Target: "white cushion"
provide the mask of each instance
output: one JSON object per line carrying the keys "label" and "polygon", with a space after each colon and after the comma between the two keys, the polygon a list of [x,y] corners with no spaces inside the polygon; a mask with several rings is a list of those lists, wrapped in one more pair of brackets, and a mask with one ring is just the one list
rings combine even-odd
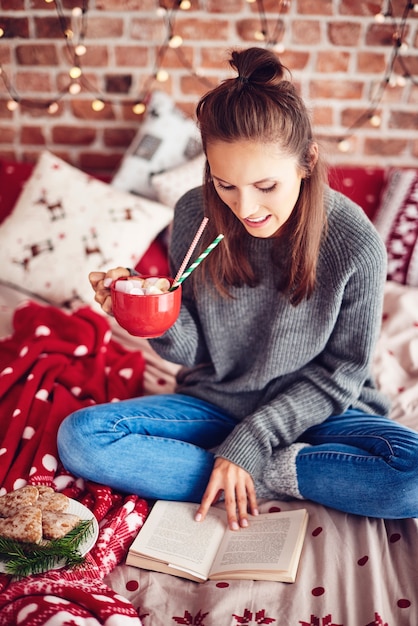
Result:
{"label": "white cushion", "polygon": [[202,152],[200,155],[175,168],[166,171],[160,174],[154,175],[151,180],[154,188],[156,189],[158,200],[170,207],[174,207],[176,203],[183,194],[192,189],[201,185],[203,181],[204,168],[206,159]]}
{"label": "white cushion", "polygon": [[151,96],[146,115],[135,138],[123,159],[113,179],[111,184],[117,188],[144,196],[153,199],[157,198],[156,191],[151,182],[152,175],[177,166],[193,158],[202,151],[200,136],[195,122],[176,107],[174,102],[168,94],[160,91],[154,91]]}
{"label": "white cushion", "polygon": [[135,266],[154,239],[172,220],[173,212],[169,207],[119,190],[84,173],[45,150],[41,155],[16,204],[11,215],[0,225],[0,278],[10,283],[21,287],[55,304],[62,305],[71,302],[93,303],[93,293],[88,278],[89,272],[95,270],[103,271],[116,266]]}

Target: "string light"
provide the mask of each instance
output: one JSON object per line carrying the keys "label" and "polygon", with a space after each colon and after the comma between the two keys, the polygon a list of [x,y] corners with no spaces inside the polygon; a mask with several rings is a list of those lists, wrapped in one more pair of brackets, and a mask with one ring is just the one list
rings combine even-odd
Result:
{"label": "string light", "polygon": [[[402,57],[402,53],[408,49],[407,42],[403,39],[407,30],[407,19],[410,11],[416,6],[407,1],[405,4],[399,25],[395,19],[391,0],[387,0],[385,5],[375,17],[376,20],[379,24],[389,18],[393,21],[393,45],[391,54],[382,80],[379,85],[372,99],[369,109],[360,115],[351,125],[347,131],[347,137],[354,130],[360,127],[368,120],[372,126],[379,127],[381,123],[381,117],[376,114],[376,110],[380,103],[387,87],[403,87],[406,83],[406,78],[410,79],[413,84],[417,84],[413,77],[412,73],[408,70],[406,62]],[[343,139],[340,138],[337,143],[338,151],[345,152],[350,151],[350,144],[347,138]],[[402,77],[394,72],[395,62],[397,62],[401,65],[403,72]]]}
{"label": "string light", "polygon": [[[88,0],[80,0],[82,7],[73,7],[68,24],[62,6],[62,0],[44,0],[48,4],[55,2],[57,14],[68,49],[71,66],[69,72],[69,83],[52,102],[47,103],[19,97],[0,64],[0,75],[11,97],[6,106],[12,112],[20,105],[35,108],[46,108],[50,114],[58,110],[58,101],[67,94],[76,95],[80,93],[82,88],[95,95],[91,105],[93,110],[99,112],[105,108],[106,103],[112,103],[116,99],[110,100],[102,94],[98,94],[95,86],[91,85],[82,70],[81,59],[88,51],[84,41],[87,27]],[[403,87],[408,79],[417,84],[407,66],[407,62],[402,56],[408,49],[408,43],[405,39],[407,17],[410,11],[418,11],[418,4],[406,2],[402,17],[398,25],[395,19],[391,0],[384,0],[381,10],[375,15],[376,23],[382,23],[392,19],[393,25],[393,47],[391,56],[383,78],[372,100],[369,108],[348,128],[347,135],[353,130],[368,122],[371,126],[378,127],[381,123],[381,119],[376,110],[383,96],[386,87]],[[175,32],[175,20],[177,10],[186,11],[191,8],[191,0],[173,0],[171,8],[158,7],[156,13],[165,23],[166,33],[165,42],[156,50],[156,62],[152,73],[144,82],[141,92],[131,106],[134,115],[144,115],[153,87],[153,82],[166,82],[169,78],[169,73],[163,66],[167,49],[174,51],[183,67],[187,69],[194,78],[209,88],[214,86],[206,79],[201,71],[192,67],[182,49],[183,45],[183,38]],[[286,50],[283,42],[284,22],[280,17],[283,9],[289,5],[290,0],[279,0],[277,18],[272,30],[267,20],[263,0],[245,0],[249,4],[257,3],[260,26],[254,33],[254,40],[259,42],[281,54]],[[338,148],[342,151],[348,151],[352,148],[347,138],[338,139]],[[400,65],[401,73],[394,73],[395,60]],[[5,35],[4,30],[0,27],[0,37]]]}

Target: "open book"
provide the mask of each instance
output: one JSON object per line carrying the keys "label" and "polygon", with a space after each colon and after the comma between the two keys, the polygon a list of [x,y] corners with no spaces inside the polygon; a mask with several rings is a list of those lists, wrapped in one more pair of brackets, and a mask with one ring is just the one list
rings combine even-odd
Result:
{"label": "open book", "polygon": [[249,517],[249,526],[236,531],[228,529],[226,514],[223,509],[212,507],[203,522],[194,521],[197,504],[168,501],[157,501],[128,552],[126,563],[138,567],[174,575],[198,582],[209,580],[240,579],[279,581],[291,583],[295,581],[307,525],[308,515],[306,509],[272,512]]}

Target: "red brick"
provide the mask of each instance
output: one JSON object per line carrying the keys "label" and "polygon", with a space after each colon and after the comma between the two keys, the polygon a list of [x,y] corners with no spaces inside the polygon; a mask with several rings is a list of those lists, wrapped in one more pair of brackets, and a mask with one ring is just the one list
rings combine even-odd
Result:
{"label": "red brick", "polygon": [[105,146],[114,147],[120,147],[125,148],[129,147],[137,133],[138,127],[133,128],[110,128],[104,129],[103,137]]}
{"label": "red brick", "polygon": [[292,72],[298,70],[304,70],[307,66],[309,62],[310,58],[310,53],[306,52],[298,51],[290,49],[286,49],[283,53],[278,55],[282,63]]}
{"label": "red brick", "polygon": [[3,65],[11,63],[11,51],[9,45],[8,47],[2,46],[0,44],[0,63]]}
{"label": "red brick", "polygon": [[18,91],[23,94],[29,92],[41,93],[42,92],[51,93],[52,90],[51,85],[51,76],[48,72],[32,71],[34,72],[26,71],[19,71],[16,75],[15,80],[15,84]]}
{"label": "red brick", "polygon": [[2,0],[1,2],[1,6],[2,10],[6,11],[13,10],[17,11],[20,10],[24,10],[24,0]]}
{"label": "red brick", "polygon": [[336,80],[310,80],[309,93],[311,98],[351,99],[362,99],[364,85],[361,81],[346,80],[342,81]]}
{"label": "red brick", "polygon": [[344,15],[374,16],[379,13],[381,8],[380,3],[376,2],[374,3],[368,2],[364,2],[364,0],[341,0],[339,4],[339,12]]}
{"label": "red brick", "polygon": [[27,18],[16,18],[6,17],[2,16],[4,17],[0,17],[0,24],[4,31],[3,39],[16,38],[20,38],[29,39],[29,24]]}
{"label": "red brick", "polygon": [[411,77],[418,77],[418,56],[415,56],[403,54],[400,60],[398,57],[395,61],[393,68],[394,72],[401,75],[405,75]]}
{"label": "red brick", "polygon": [[75,128],[74,126],[56,126],[52,128],[52,142],[59,144],[65,144],[77,146],[83,146],[92,144],[95,140],[97,135],[96,129],[91,127],[79,127]]}
{"label": "red brick", "polygon": [[119,74],[112,75],[106,74],[105,79],[105,93],[129,94],[132,84],[132,75],[128,74],[123,75]]}
{"label": "red brick", "polygon": [[332,5],[332,0],[297,0],[297,14],[322,15],[332,15],[333,10]]}
{"label": "red brick", "polygon": [[60,22],[56,16],[45,16],[41,17],[35,17],[34,20],[36,39],[59,39],[64,38],[64,34]]}
{"label": "red brick", "polygon": [[133,45],[130,46],[126,45],[118,45],[114,48],[116,67],[132,66],[137,67],[147,67],[150,61],[149,47]]}
{"label": "red brick", "polygon": [[16,57],[19,64],[21,65],[42,66],[57,65],[58,61],[57,51],[54,45],[46,44],[29,44],[25,45],[16,46]]}
{"label": "red brick", "polygon": [[164,54],[162,62],[162,66],[165,68],[188,68],[194,66],[194,51],[192,47],[183,45],[178,49],[167,48]]}
{"label": "red brick", "polygon": [[207,0],[205,8],[208,13],[237,13],[242,11],[245,5],[245,0]]}
{"label": "red brick", "polygon": [[[184,94],[197,96],[199,98],[205,94],[211,87],[207,84],[203,84],[203,82],[198,82],[193,77],[187,76],[183,76],[180,80],[180,84],[182,93]],[[213,79],[212,82],[212,87],[214,87],[218,84],[217,80]],[[211,82],[210,78],[206,77],[209,84]]]}
{"label": "red brick", "polygon": [[44,130],[42,127],[36,126],[23,126],[20,133],[20,143],[24,144],[45,145],[45,141]]}
{"label": "red brick", "polygon": [[[148,45],[157,45],[163,42],[166,32],[163,21],[157,18],[153,19],[145,18],[132,18],[130,25],[130,37],[134,40],[144,41]],[[176,24],[176,32],[177,30],[177,22]]]}
{"label": "red brick", "polygon": [[404,154],[406,150],[408,141],[404,139],[366,138],[364,144],[364,153],[367,155],[376,155],[380,157],[387,156],[400,156]]}
{"label": "red brick", "polygon": [[204,46],[201,51],[201,68],[218,68],[222,70],[231,70],[228,62],[229,54],[226,49],[222,47]]}
{"label": "red brick", "polygon": [[406,111],[396,111],[392,110],[390,114],[388,128],[408,129],[415,130],[418,128],[418,112]]}
{"label": "red brick", "polygon": [[[280,14],[280,15],[288,13],[290,8],[291,2],[278,2],[278,0],[264,0],[263,5],[264,11],[267,13]],[[252,12],[259,13],[259,7],[257,2],[249,3],[249,6]]]}
{"label": "red brick", "polygon": [[217,41],[227,39],[229,30],[229,21],[224,19],[212,19],[208,21],[203,21],[199,18],[186,18],[176,21],[175,33],[183,37],[185,41]]}
{"label": "red brick", "polygon": [[319,44],[321,40],[321,32],[320,23],[316,20],[302,20],[298,19],[291,23],[291,33],[292,43],[305,45],[306,46]]}
{"label": "red brick", "polygon": [[334,121],[334,112],[332,107],[326,107],[314,106],[312,113],[312,120],[314,126],[332,126]]}
{"label": "red brick", "polygon": [[0,127],[0,132],[1,144],[3,144],[12,143],[16,137],[16,129],[8,127]]}
{"label": "red brick", "polygon": [[[155,9],[155,0],[123,0],[123,11],[151,11]],[[96,0],[96,9],[104,11],[121,11],[121,0]],[[172,7],[172,1],[169,6]]]}
{"label": "red brick", "polygon": [[327,27],[328,40],[334,45],[340,46],[358,46],[360,42],[361,28],[361,24],[350,22],[330,22]]}
{"label": "red brick", "polygon": [[95,39],[121,38],[124,33],[124,24],[123,19],[115,16],[116,15],[110,16],[97,17],[95,14],[89,17],[88,22],[88,37]]}
{"label": "red brick", "polygon": [[323,73],[338,72],[347,72],[348,70],[351,55],[348,52],[336,50],[331,54],[328,52],[323,51],[319,51],[317,57],[316,71]]}
{"label": "red brick", "polygon": [[370,73],[379,73],[383,74],[385,70],[386,66],[386,57],[383,53],[365,51],[363,52],[359,51],[357,54],[357,69],[359,72]]}

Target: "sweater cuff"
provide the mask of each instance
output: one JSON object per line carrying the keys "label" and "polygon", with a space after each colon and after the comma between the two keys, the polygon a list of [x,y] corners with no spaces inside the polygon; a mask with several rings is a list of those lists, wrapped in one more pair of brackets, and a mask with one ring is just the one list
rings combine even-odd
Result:
{"label": "sweater cuff", "polygon": [[236,427],[223,443],[219,445],[216,451],[216,457],[223,457],[244,469],[254,477],[258,476],[262,470],[264,464],[267,460],[268,452],[251,433],[246,425],[242,424]]}

